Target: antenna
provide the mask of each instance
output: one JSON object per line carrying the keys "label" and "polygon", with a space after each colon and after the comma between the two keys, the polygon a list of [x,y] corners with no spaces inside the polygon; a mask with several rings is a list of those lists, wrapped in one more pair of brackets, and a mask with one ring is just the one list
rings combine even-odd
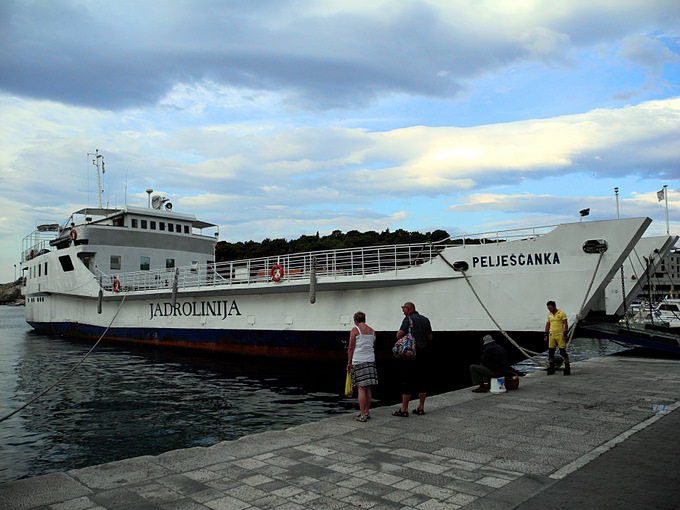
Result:
{"label": "antenna", "polygon": [[101,164],[102,173],[105,173],[103,155],[99,154],[98,148],[95,153],[88,153],[88,156],[91,155],[95,156],[92,163],[96,166],[97,172],[97,189],[98,203],[100,210],[102,207],[102,195],[103,191],[101,188],[100,165]]}
{"label": "antenna", "polygon": [[148,194],[148,208],[151,208],[151,193],[153,193],[153,189],[146,189],[146,193]]}

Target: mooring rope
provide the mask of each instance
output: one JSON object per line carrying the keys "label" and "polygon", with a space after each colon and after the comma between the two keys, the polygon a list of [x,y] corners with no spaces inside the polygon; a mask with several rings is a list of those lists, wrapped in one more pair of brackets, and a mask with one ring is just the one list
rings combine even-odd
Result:
{"label": "mooring rope", "polygon": [[[469,277],[464,270],[456,270],[452,264],[444,257],[443,253],[439,253],[440,257],[452,270],[462,273],[466,282],[477,300],[489,317],[506,339],[529,359],[539,366],[548,366],[536,360],[533,356],[542,355],[543,353],[532,351],[521,346],[502,328],[485,305],[471,283]],[[572,339],[576,326],[580,319],[581,315],[599,268],[600,263],[604,252],[601,252],[592,277],[582,304],[579,313],[577,313],[575,322],[569,329],[569,337],[567,341],[567,345]]]}
{"label": "mooring rope", "polygon": [[127,293],[124,293],[120,304],[111,321],[97,341],[79,362],[66,373],[50,386],[22,406],[10,413],[0,418],[0,424],[24,409],[36,401],[51,390],[77,369],[94,350],[111,327],[121,309],[126,297]]}
{"label": "mooring rope", "polygon": [[600,265],[602,259],[605,252],[601,251],[597,262],[595,268],[594,272],[587,290],[582,303],[579,313],[577,313],[575,317],[575,321],[569,329],[569,333],[568,338],[566,343],[567,347],[571,341],[576,330],[576,326],[582,318],[582,312],[584,308],[589,295]]}
{"label": "mooring rope", "polygon": [[[536,364],[540,366],[544,366],[544,364],[536,360],[532,355],[538,355],[542,354],[524,348],[515,342],[496,320],[485,305],[469,280],[468,276],[464,270],[459,270],[463,275],[466,282],[470,288],[477,300],[489,317],[506,339],[528,358],[532,360]],[[448,260],[444,256],[441,252],[440,256],[445,263],[454,271],[458,272]]]}

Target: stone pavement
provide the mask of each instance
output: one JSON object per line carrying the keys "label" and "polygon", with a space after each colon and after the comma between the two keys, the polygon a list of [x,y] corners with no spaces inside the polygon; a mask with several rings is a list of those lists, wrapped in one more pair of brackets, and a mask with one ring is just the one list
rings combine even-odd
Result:
{"label": "stone pavement", "polygon": [[501,394],[473,394],[470,388],[428,398],[425,415],[397,418],[389,415],[396,407],[373,409],[368,423],[355,422],[354,414],[335,417],[281,431],[258,434],[204,448],[186,449],[38,477],[0,485],[0,510],[162,509],[166,510],[287,509],[415,508],[425,510],[440,508],[478,510],[578,508],[582,510],[609,508],[679,508],[678,480],[680,455],[675,436],[680,418],[680,361],[610,356],[573,363],[571,377],[536,372],[521,379],[519,390]]}

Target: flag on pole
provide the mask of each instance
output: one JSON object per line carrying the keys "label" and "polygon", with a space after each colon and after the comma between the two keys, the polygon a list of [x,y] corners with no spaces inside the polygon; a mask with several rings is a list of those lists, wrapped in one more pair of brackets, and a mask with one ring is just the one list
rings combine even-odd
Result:
{"label": "flag on pole", "polygon": [[657,192],[657,197],[659,202],[663,200],[664,200],[665,196],[665,189],[663,189]]}

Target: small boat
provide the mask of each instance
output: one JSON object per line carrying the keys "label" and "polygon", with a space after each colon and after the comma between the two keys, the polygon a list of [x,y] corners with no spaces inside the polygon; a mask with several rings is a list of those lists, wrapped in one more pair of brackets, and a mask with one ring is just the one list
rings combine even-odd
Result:
{"label": "small boat", "polygon": [[654,316],[659,318],[658,319],[667,323],[669,328],[675,329],[680,333],[680,299],[676,298],[666,297],[654,308]]}

